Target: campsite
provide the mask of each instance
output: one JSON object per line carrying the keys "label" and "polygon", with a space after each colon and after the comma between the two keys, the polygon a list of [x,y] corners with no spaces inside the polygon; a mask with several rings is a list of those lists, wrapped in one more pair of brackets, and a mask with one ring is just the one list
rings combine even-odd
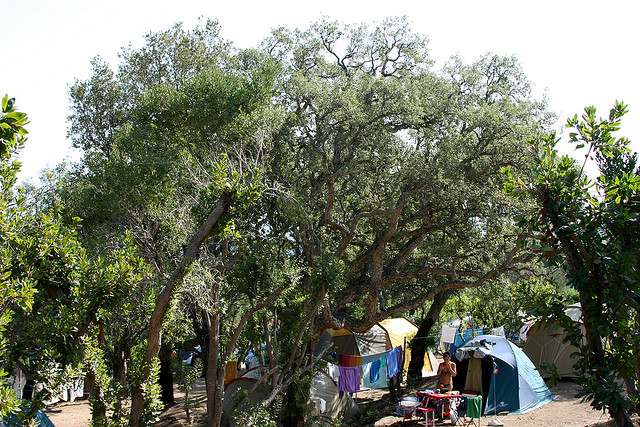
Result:
{"label": "campsite", "polygon": [[631,427],[640,425],[640,63],[634,42],[640,39],[637,5],[620,0],[405,2],[317,0],[307,1],[112,0],[107,2],[29,0],[0,3],[2,58],[0,62],[0,427],[219,427],[550,426]]}

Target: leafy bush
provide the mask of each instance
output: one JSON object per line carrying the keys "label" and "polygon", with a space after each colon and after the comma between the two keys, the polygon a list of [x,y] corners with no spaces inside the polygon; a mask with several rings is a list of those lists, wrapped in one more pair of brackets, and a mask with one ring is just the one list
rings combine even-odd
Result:
{"label": "leafy bush", "polygon": [[277,427],[277,424],[269,409],[260,404],[256,404],[246,401],[245,401],[239,405],[234,412],[234,416],[235,424],[246,427]]}
{"label": "leafy bush", "polygon": [[191,416],[192,409],[195,407],[195,403],[191,400],[191,393],[202,371],[203,367],[202,361],[199,359],[195,359],[193,366],[184,362],[179,357],[174,357],[172,360],[172,365],[179,390],[184,393],[184,409],[188,424],[191,425],[192,421]]}

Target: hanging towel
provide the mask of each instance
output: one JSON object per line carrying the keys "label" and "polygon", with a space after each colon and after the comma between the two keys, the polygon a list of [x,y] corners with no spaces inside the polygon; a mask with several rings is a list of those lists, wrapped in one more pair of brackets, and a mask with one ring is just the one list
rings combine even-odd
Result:
{"label": "hanging towel", "polygon": [[339,366],[331,363],[327,364],[329,376],[337,383],[338,383],[339,379]]}
{"label": "hanging towel", "polygon": [[482,396],[477,396],[473,397],[468,397],[466,407],[466,416],[470,418],[480,418],[482,414]]}
{"label": "hanging towel", "polygon": [[381,359],[379,359],[372,362],[371,361],[370,368],[370,381],[375,383],[378,379],[380,375],[381,361]]}
{"label": "hanging towel", "polygon": [[457,328],[456,327],[446,326],[442,326],[441,333],[441,342],[449,344],[454,343],[457,330]]}
{"label": "hanging towel", "polygon": [[363,383],[364,387],[373,388],[384,388],[388,387],[388,382],[386,370],[386,356],[378,359],[363,366]]}
{"label": "hanging towel", "polygon": [[388,379],[394,377],[398,374],[399,370],[398,353],[399,348],[395,348],[386,353],[386,359],[388,375]]}
{"label": "hanging towel", "polygon": [[466,379],[464,389],[465,391],[482,392],[482,360],[477,358],[470,358],[468,365]]}
{"label": "hanging towel", "polygon": [[398,373],[397,378],[400,384],[402,382],[403,368],[403,352],[402,347],[396,347],[397,360],[398,364]]}
{"label": "hanging towel", "polygon": [[367,355],[365,356],[360,356],[361,358],[361,364],[363,365],[368,363],[373,362],[385,356],[387,352],[385,350],[385,352]]}
{"label": "hanging towel", "polygon": [[360,367],[347,367],[339,366],[339,391],[342,392],[354,393],[360,390]]}
{"label": "hanging towel", "polygon": [[363,364],[362,363],[362,358],[361,356],[353,355],[339,354],[338,357],[338,365],[344,367],[358,367]]}

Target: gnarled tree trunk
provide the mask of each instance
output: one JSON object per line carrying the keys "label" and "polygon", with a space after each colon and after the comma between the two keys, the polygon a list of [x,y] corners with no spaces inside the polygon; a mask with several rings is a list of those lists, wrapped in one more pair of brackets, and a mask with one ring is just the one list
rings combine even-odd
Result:
{"label": "gnarled tree trunk", "polygon": [[427,347],[427,338],[432,328],[437,322],[441,312],[450,296],[453,294],[453,291],[445,291],[435,295],[431,305],[427,314],[422,320],[419,326],[418,332],[411,342],[411,358],[409,366],[408,375],[409,379],[420,379],[422,375],[422,371]]}
{"label": "gnarled tree trunk", "polygon": [[171,406],[175,403],[174,394],[174,386],[173,373],[171,365],[171,348],[165,345],[161,345],[159,356],[160,364],[159,381],[161,388],[161,400],[165,407]]}

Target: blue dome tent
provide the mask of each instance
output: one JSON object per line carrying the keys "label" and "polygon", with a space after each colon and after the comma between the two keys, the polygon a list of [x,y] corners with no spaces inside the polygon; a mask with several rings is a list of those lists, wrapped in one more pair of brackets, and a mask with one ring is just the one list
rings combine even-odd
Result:
{"label": "blue dome tent", "polygon": [[[54,425],[45,413],[38,409],[35,419],[37,420],[39,427],[55,427]],[[15,415],[11,415],[4,420],[0,419],[0,427],[19,427],[23,425]]]}
{"label": "blue dome tent", "polygon": [[483,396],[485,401],[485,414],[491,414],[506,411],[513,414],[522,414],[533,410],[553,400],[553,397],[540,375],[531,361],[520,348],[503,337],[491,335],[480,335],[469,341],[457,350],[455,357],[460,363],[456,380],[459,390],[480,392]]}

